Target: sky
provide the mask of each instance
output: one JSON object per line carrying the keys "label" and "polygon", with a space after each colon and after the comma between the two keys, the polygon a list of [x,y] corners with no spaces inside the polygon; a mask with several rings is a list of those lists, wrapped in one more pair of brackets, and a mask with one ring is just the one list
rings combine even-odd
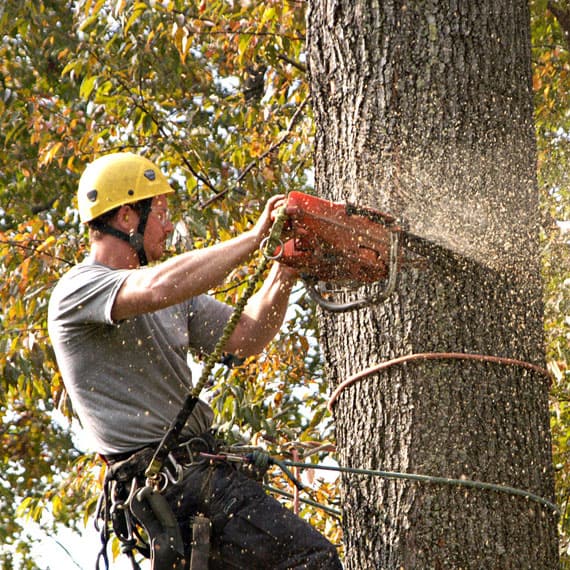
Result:
{"label": "sky", "polygon": [[[32,536],[37,537],[39,541],[33,549],[34,557],[38,565],[38,570],[93,570],[101,544],[98,531],[94,528],[92,518],[85,529],[82,536],[80,536],[68,529],[62,529],[56,537],[47,536],[39,531],[36,523],[31,522],[26,524],[26,528]],[[115,561],[110,564],[110,570],[133,570],[127,555],[120,555]],[[140,564],[143,570],[149,569],[150,565]],[[111,559],[111,549],[109,544],[108,552]],[[104,570],[104,565],[101,561],[101,570]]]}

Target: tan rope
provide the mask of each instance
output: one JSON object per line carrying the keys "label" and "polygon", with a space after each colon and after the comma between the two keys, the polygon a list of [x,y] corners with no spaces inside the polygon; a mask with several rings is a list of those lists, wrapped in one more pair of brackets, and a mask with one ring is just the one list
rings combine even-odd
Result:
{"label": "tan rope", "polygon": [[472,360],[497,363],[507,365],[517,366],[532,370],[550,378],[550,374],[547,369],[531,363],[513,358],[468,353],[448,352],[437,353],[431,352],[429,353],[421,353],[406,355],[389,360],[367,368],[353,375],[341,383],[333,392],[328,403],[328,409],[332,412],[333,405],[335,404],[341,392],[349,386],[375,373],[393,366],[412,361],[423,360]]}

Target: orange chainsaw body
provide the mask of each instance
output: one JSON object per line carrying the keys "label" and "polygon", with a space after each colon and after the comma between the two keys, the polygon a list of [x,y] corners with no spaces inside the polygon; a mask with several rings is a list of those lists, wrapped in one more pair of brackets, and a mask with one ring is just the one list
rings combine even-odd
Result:
{"label": "orange chainsaw body", "polygon": [[323,281],[356,281],[362,283],[370,283],[386,279],[389,273],[392,242],[392,233],[401,231],[393,217],[370,208],[356,208],[343,203],[337,203],[299,192],[292,192],[288,195],[285,208],[288,218],[283,232],[289,239],[275,252],[280,255],[279,261],[299,270],[302,276],[307,276]]}

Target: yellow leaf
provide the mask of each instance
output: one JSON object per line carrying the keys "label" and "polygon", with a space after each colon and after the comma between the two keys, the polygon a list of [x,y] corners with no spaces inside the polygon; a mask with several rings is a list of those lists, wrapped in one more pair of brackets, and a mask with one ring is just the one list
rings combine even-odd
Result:
{"label": "yellow leaf", "polygon": [[118,18],[122,13],[124,10],[126,4],[126,0],[117,0],[114,10],[113,14],[115,18]]}
{"label": "yellow leaf", "polygon": [[56,240],[54,236],[50,236],[45,240],[44,240],[42,244],[39,245],[36,251],[38,252],[42,252],[46,249],[48,248],[56,242]]}
{"label": "yellow leaf", "polygon": [[55,142],[44,152],[43,156],[40,160],[40,164],[45,165],[49,165],[53,160],[56,156],[61,148],[62,148],[63,144],[62,142]]}
{"label": "yellow leaf", "polygon": [[276,15],[275,8],[273,7],[266,7],[262,15],[261,20],[261,24],[265,24],[267,21],[275,19]]}
{"label": "yellow leaf", "polygon": [[24,518],[29,519],[30,515],[30,509],[32,502],[32,498],[30,497],[25,497],[17,508],[16,513],[19,517],[23,517]]}
{"label": "yellow leaf", "polygon": [[125,35],[133,25],[139,20],[141,15],[147,10],[146,4],[142,2],[137,2],[134,7],[133,12],[126,25],[125,26]]}

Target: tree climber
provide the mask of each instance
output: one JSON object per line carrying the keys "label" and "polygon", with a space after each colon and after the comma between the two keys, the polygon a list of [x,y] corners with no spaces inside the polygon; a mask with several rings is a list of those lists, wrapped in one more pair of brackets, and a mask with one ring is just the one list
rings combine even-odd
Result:
{"label": "tree climber", "polygon": [[[271,197],[253,228],[236,237],[204,249],[187,252],[161,262],[167,237],[173,231],[166,196],[174,191],[158,167],[142,156],[124,152],[102,156],[87,167],[79,181],[78,200],[80,219],[89,226],[91,254],[62,277],[51,295],[48,319],[49,332],[66,389],[83,426],[113,473],[114,466],[133,465],[132,457],[144,457],[158,445],[193,384],[186,354],[190,348],[201,354],[211,352],[233,310],[206,293],[221,283],[231,270],[245,262],[267,236],[272,223],[272,213],[283,203],[283,196]],[[188,568],[190,556],[193,518],[201,512],[212,522],[209,568],[287,569],[298,568],[331,570],[342,568],[335,547],[307,523],[265,493],[261,485],[225,461],[200,461],[197,451],[214,451],[220,443],[212,434],[213,410],[200,399],[184,427],[181,443],[170,455],[168,485],[160,491],[160,500],[153,496],[146,511],[130,509],[151,535],[156,518],[163,522],[173,513],[177,523],[176,533],[167,524],[157,525],[168,536],[150,540],[149,554],[157,570],[168,560],[168,568]],[[291,289],[297,278],[296,270],[275,262],[260,290],[250,298],[224,350],[238,358],[258,353],[275,336],[283,321]],[[134,489],[144,477],[144,465],[114,490],[131,507]],[[183,553],[164,552],[177,550],[182,539]],[[170,476],[180,466],[180,478]]]}

